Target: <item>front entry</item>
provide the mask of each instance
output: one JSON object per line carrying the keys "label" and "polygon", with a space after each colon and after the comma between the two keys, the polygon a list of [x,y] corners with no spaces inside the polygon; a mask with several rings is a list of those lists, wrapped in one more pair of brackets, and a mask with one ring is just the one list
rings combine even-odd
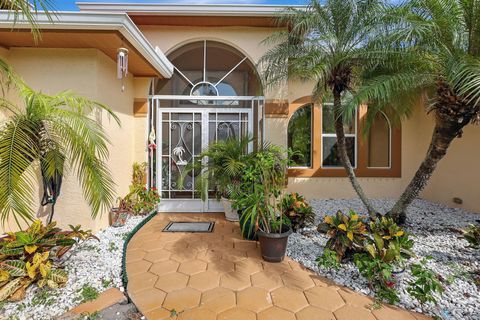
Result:
{"label": "front entry", "polygon": [[[259,103],[258,99],[247,102],[253,107],[246,108],[238,107],[220,105],[216,104],[212,105],[207,101],[203,104],[196,100],[193,107],[158,108],[156,126],[157,138],[156,162],[157,168],[157,187],[161,195],[159,210],[166,212],[216,212],[223,211],[223,207],[211,194],[208,200],[202,201],[200,191],[200,172],[192,171],[189,167],[212,142],[233,138],[239,138],[246,135],[254,135],[253,106]],[[182,106],[189,103],[182,102]],[[184,179],[179,178],[184,174]],[[254,148],[252,143],[250,149]]]}

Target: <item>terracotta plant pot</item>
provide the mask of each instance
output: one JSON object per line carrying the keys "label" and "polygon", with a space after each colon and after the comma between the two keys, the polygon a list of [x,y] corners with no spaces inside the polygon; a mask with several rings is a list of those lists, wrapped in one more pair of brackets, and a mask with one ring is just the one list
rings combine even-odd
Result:
{"label": "terracotta plant pot", "polygon": [[292,233],[292,229],[289,227],[284,227],[284,232],[280,233],[267,233],[261,230],[258,230],[257,233],[259,239],[262,258],[268,262],[280,262],[284,260],[289,235]]}
{"label": "terracotta plant pot", "polygon": [[233,209],[231,203],[232,205],[232,201],[228,199],[222,197],[221,200],[224,208],[226,221],[227,220],[230,221],[235,222],[239,221],[239,216],[237,210]]}

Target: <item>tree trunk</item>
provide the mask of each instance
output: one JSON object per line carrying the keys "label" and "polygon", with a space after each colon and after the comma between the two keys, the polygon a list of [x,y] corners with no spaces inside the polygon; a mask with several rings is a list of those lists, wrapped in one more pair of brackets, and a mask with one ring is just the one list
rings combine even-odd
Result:
{"label": "tree trunk", "polygon": [[346,141],[344,129],[344,124],[343,117],[341,113],[341,93],[335,90],[333,94],[334,98],[334,106],[335,128],[337,139],[337,148],[340,158],[345,169],[352,186],[368,211],[370,217],[374,220],[377,216],[377,212],[368,199],[358,181],[354,172],[354,169],[349,159],[346,147]]}
{"label": "tree trunk", "polygon": [[424,188],[432,175],[438,163],[445,155],[449,146],[454,139],[461,134],[463,127],[470,122],[468,121],[455,121],[455,119],[445,120],[441,117],[437,115],[434,129],[430,145],[425,158],[409,184],[401,196],[387,215],[391,217],[399,224],[404,224],[407,217],[406,211],[408,207]]}

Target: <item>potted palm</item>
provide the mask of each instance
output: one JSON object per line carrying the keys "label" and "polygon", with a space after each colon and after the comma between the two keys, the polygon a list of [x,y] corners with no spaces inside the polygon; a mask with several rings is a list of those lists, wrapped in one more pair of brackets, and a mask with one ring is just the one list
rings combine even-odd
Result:
{"label": "potted palm", "polygon": [[286,160],[281,149],[277,147],[269,145],[258,151],[249,158],[244,170],[240,196],[236,199],[236,204],[242,203],[242,228],[244,235],[246,228],[249,234],[253,226],[260,243],[261,253],[264,260],[270,262],[279,262],[283,261],[285,255],[288,237],[292,232],[288,218],[284,214],[282,203],[286,174]]}
{"label": "potted palm", "polygon": [[188,165],[180,177],[179,185],[183,186],[183,180],[191,171],[200,172],[201,179],[197,179],[198,185],[194,186],[201,190],[202,200],[205,200],[212,191],[215,193],[216,198],[222,202],[225,213],[225,218],[229,221],[239,221],[238,211],[232,208],[232,200],[238,192],[238,187],[240,183],[246,160],[248,156],[248,146],[254,139],[246,135],[239,138],[234,137],[211,144],[205,151],[201,153],[199,159],[191,165]]}

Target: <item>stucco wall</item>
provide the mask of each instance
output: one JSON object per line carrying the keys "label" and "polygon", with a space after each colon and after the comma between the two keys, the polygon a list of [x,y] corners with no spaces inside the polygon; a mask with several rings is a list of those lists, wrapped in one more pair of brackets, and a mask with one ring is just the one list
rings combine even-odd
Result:
{"label": "stucco wall", "polygon": [[[12,48],[8,54],[8,60],[18,74],[33,88],[49,94],[54,94],[63,90],[72,90],[79,94],[106,104],[114,110],[123,122],[121,128],[104,114],[102,116],[102,122],[111,141],[109,164],[118,194],[124,194],[128,189],[131,173],[131,165],[133,161],[133,99],[133,88],[132,79],[128,77],[125,83],[125,92],[121,93],[121,82],[116,79],[115,63],[99,51],[92,49],[42,49]],[[64,179],[61,195],[57,203],[55,218],[62,227],[72,224],[81,224],[84,228],[97,230],[107,225],[108,216],[105,212],[95,220],[91,220],[89,207],[83,198],[81,189],[74,174],[70,173]],[[6,231],[16,229],[15,224],[10,223],[5,227]],[[40,212],[39,217],[45,218]]]}

